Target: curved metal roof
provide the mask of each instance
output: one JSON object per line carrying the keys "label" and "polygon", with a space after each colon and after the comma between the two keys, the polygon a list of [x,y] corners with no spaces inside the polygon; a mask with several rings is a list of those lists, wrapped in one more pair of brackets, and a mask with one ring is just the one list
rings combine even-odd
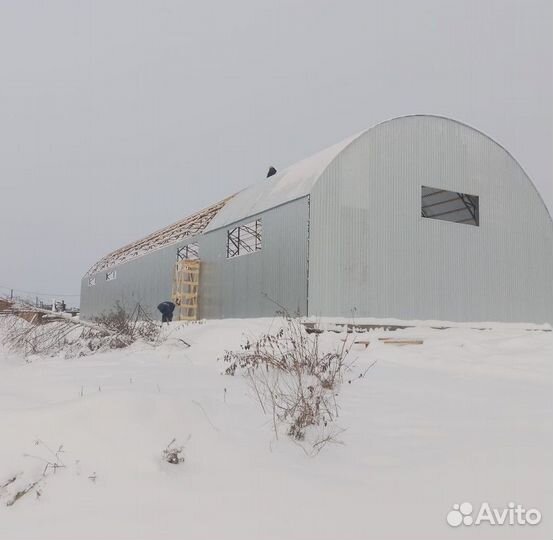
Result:
{"label": "curved metal roof", "polygon": [[210,223],[206,230],[208,232],[250,217],[288,202],[308,195],[318,179],[331,162],[352,142],[364,132],[361,132],[319,152],[281,171],[267,179],[258,182],[240,192],[232,198]]}
{"label": "curved metal roof", "polygon": [[485,133],[469,125],[454,119],[438,115],[426,114],[415,114],[396,117],[386,120],[317,153],[287,168],[266,180],[258,182],[238,193],[217,215],[206,228],[205,233],[248,218],[272,208],[302,197],[308,195],[319,178],[336,157],[352,143],[366,133],[391,122],[395,122],[417,117],[444,120],[458,124],[466,128],[477,132],[500,147],[520,168],[528,180],[531,188],[535,190],[547,211],[544,200],[532,181],[518,162],[507,149]]}
{"label": "curved metal roof", "polygon": [[246,218],[252,215],[307,195],[324,170],[341,151],[359,135],[355,135],[291,166],[269,178],[259,182],[224,200],[201,211],[110,253],[101,259],[88,270],[86,277],[155,250],[221,227]]}
{"label": "curved metal roof", "polygon": [[89,275],[134,258],[164,246],[176,243],[188,237],[215,230],[254,216],[267,210],[308,195],[317,181],[334,159],[352,143],[365,134],[387,123],[415,117],[423,117],[436,118],[453,122],[472,130],[476,131],[502,148],[520,168],[528,180],[531,187],[536,191],[551,219],[551,217],[541,196],[531,180],[517,161],[505,148],[483,132],[459,121],[438,115],[423,114],[401,116],[384,121],[319,152],[281,171],[267,179],[258,182],[214,205],[180,221],[151,234],[136,242],[132,243],[109,254],[96,263],[86,274]]}

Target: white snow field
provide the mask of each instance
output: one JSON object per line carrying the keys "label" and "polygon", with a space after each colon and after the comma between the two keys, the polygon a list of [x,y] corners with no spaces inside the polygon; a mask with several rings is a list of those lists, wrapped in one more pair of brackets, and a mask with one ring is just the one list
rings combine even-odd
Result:
{"label": "white snow field", "polygon": [[[343,384],[339,392],[341,444],[327,445],[316,457],[309,457],[285,435],[275,439],[271,418],[265,416],[243,376],[222,375],[224,349],[236,349],[246,336],[257,336],[274,324],[270,319],[210,321],[202,324],[171,323],[166,341],[156,348],[142,344],[125,349],[75,359],[33,357],[29,360],[0,348],[0,487],[0,501],[0,539],[100,540],[174,539],[245,540],[297,539],[338,540],[361,539],[435,540],[462,539],[553,539],[553,334],[548,327],[505,324],[458,325],[449,329],[431,329],[431,323],[418,322],[416,327],[394,331],[375,330],[361,336],[371,343],[354,345],[355,374],[377,360],[364,378]],[[445,518],[455,504],[470,502],[476,511],[485,501],[494,509],[507,509],[510,502],[541,511],[540,524],[448,525]],[[162,451],[173,438],[184,445],[185,462],[174,466],[162,460]],[[378,337],[423,338],[423,345],[390,346]],[[16,492],[39,478],[39,486],[8,507]],[[65,465],[42,476],[46,463],[59,459]],[[340,344],[344,334],[326,333],[322,339]],[[178,337],[192,344],[187,349]]]}

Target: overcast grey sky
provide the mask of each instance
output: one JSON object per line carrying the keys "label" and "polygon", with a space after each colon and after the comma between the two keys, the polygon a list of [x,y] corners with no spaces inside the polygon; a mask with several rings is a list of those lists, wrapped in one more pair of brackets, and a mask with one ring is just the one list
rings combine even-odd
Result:
{"label": "overcast grey sky", "polygon": [[342,0],[195,2],[158,0],[54,1],[0,0],[0,285],[30,291],[78,294],[81,276],[100,256],[263,178],[270,164],[281,168],[382,120],[403,114],[430,113],[450,116],[482,130],[506,147],[526,170],[553,212],[553,10],[551,0]]}

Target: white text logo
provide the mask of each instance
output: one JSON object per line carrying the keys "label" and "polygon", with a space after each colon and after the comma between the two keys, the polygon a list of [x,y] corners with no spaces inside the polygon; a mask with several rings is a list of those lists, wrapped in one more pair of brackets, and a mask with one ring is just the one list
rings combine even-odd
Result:
{"label": "white text logo", "polygon": [[473,505],[469,502],[453,505],[453,509],[448,512],[446,519],[447,523],[453,527],[457,527],[461,525],[469,526],[474,525],[478,526],[484,523],[491,525],[537,525],[541,520],[541,512],[535,508],[525,509],[522,505],[511,502],[505,508],[493,508],[486,502],[482,503],[475,516],[473,510]]}

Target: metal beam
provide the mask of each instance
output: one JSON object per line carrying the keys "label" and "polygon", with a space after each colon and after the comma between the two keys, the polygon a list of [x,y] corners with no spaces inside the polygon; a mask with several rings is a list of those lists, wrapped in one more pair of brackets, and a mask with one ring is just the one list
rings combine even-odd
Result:
{"label": "metal beam", "polygon": [[155,232],[142,239],[127,245],[112,252],[93,265],[86,274],[88,276],[137,257],[146,253],[178,242],[185,238],[195,236],[203,232],[210,222],[233,196],[231,196],[218,203],[207,208],[173,224]]}

